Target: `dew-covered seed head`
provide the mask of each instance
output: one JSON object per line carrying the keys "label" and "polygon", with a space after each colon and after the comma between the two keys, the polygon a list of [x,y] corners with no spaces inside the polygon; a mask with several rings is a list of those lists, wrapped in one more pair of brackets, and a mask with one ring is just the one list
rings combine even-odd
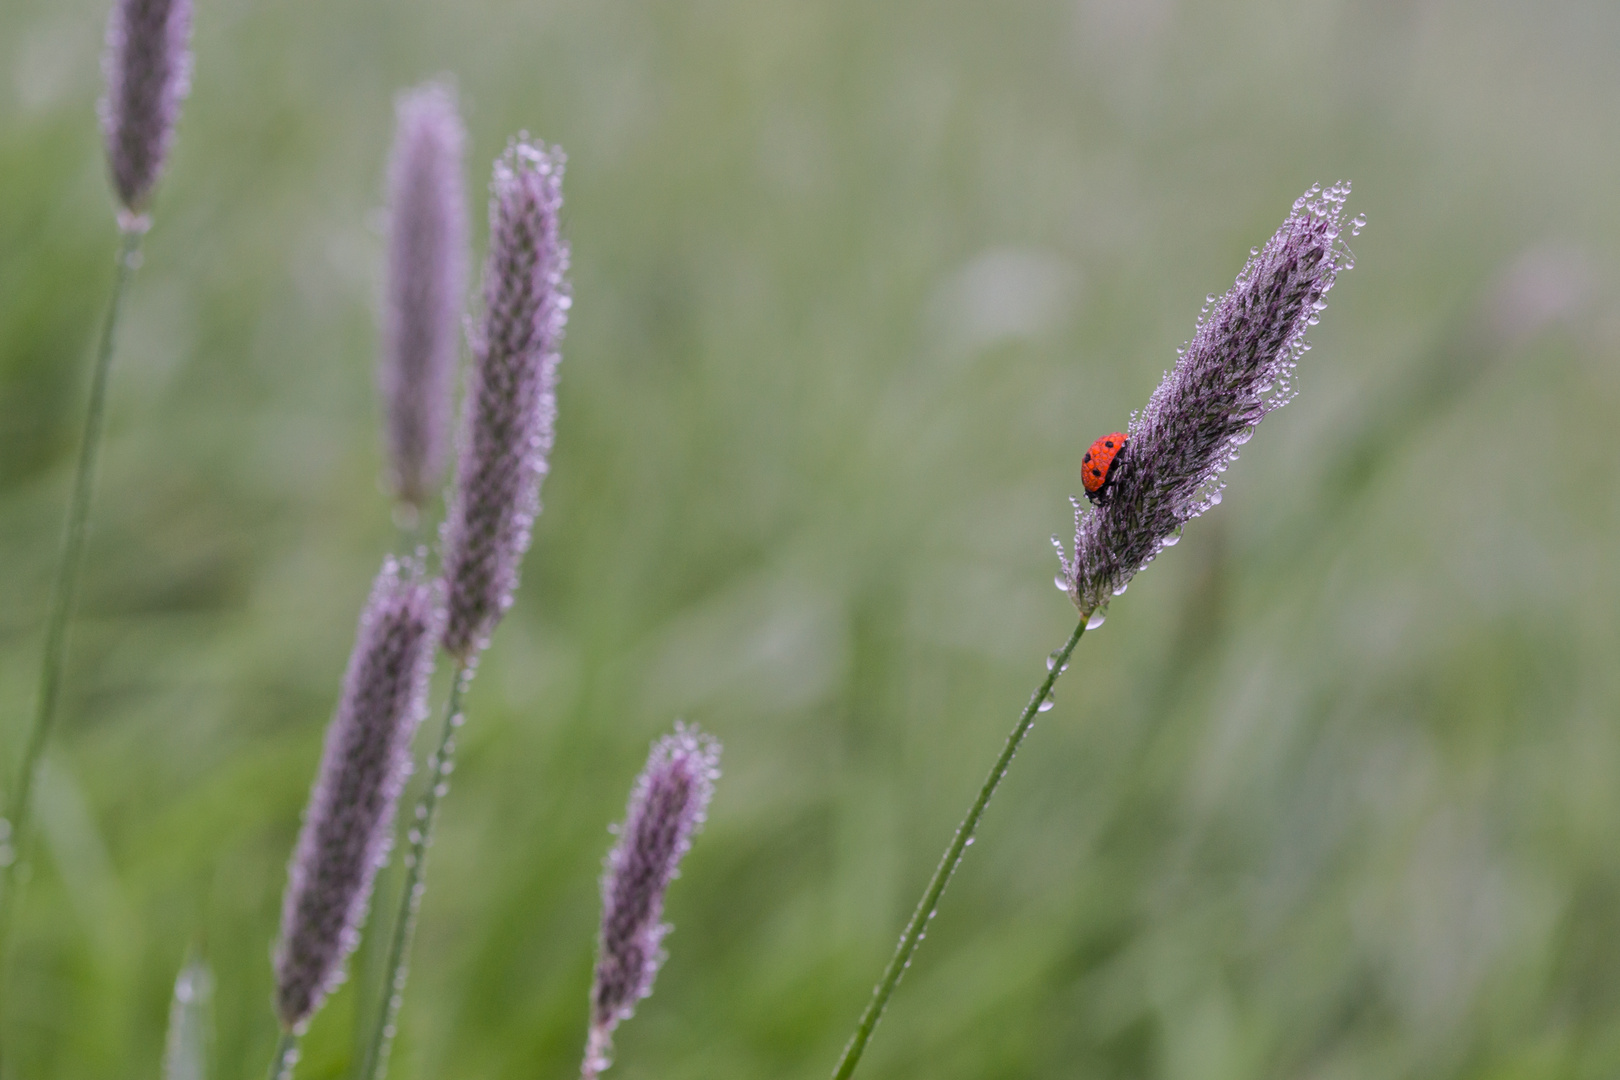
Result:
{"label": "dew-covered seed head", "polygon": [[1350,253],[1341,240],[1342,213],[1351,185],[1343,182],[1325,190],[1315,186],[1297,201],[1282,226],[1263,248],[1255,250],[1227,294],[1209,299],[1194,336],[1128,430],[1129,444],[1109,476],[1110,498],[1087,513],[1077,505],[1074,557],[1063,559],[1063,581],[1076,607],[1094,617],[1162,548],[1174,543],[1183,524],[1221,501],[1221,475],[1264,416],[1292,398],[1291,378],[1297,359],[1309,348],[1304,335],[1316,323],[1339,271],[1351,267]]}
{"label": "dew-covered seed head", "polygon": [[108,22],[103,66],[107,89],[100,110],[110,170],[118,198],[132,220],[143,211],[168,155],[183,99],[188,92],[191,68],[190,39],[192,16],[191,0],[115,0]]}
{"label": "dew-covered seed head", "polygon": [[387,857],[396,802],[410,770],[410,742],[423,714],[443,607],[438,583],[424,581],[418,563],[385,560],[362,614],[339,703],[327,731],[323,756],[290,865],[279,942],[274,959],[276,1012],[289,1031],[304,1024],[342,977],[343,961],[357,944],[376,871]]}
{"label": "dew-covered seed head", "polygon": [[651,993],[655,976],[664,958],[661,942],[671,927],[661,922],[665,892],[705,815],[718,774],[719,742],[679,724],[675,733],[655,742],[646,766],[636,781],[617,842],[608,855],[601,885],[603,908],[596,969],[591,994],[591,1025],[583,1075],[593,1077],[608,1066],[612,1030],[633,1013],[637,1002]]}
{"label": "dew-covered seed head", "polygon": [[443,532],[448,619],[444,642],[448,652],[465,662],[481,649],[514,597],[553,440],[558,352],[570,303],[566,276],[569,251],[558,235],[564,154],[521,136],[496,163],[491,187],[489,248],[483,283],[484,314],[472,341],[473,360],[459,436],[457,481]]}

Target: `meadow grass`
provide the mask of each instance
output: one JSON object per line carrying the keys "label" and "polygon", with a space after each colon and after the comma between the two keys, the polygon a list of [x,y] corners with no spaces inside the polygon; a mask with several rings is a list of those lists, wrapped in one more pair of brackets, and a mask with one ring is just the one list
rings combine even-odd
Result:
{"label": "meadow grass", "polygon": [[[214,970],[214,1076],[259,1073],[274,1047],[269,963],[286,864],[367,582],[391,539],[373,374],[383,241],[375,226],[396,90],[456,71],[476,163],[524,127],[567,146],[575,295],[552,472],[519,600],[483,660],[439,833],[392,1077],[572,1075],[587,1022],[600,859],[648,742],[682,714],[726,742],[726,777],[668,907],[678,934],[655,995],[614,1040],[618,1077],[825,1077],[938,854],[1074,609],[1050,584],[1081,452],[1143,402],[1189,332],[1188,315],[1310,179],[1351,175],[1374,228],[1354,244],[1363,267],[1322,325],[1296,401],[1247,449],[1218,514],[1196,522],[1094,633],[1029,742],[861,1068],[885,1077],[1603,1077],[1620,1065],[1616,912],[1620,675],[1615,307],[1616,31],[1605,4],[1384,9],[1014,4],[402,5],[392,12],[299,2],[201,11],[194,90],[129,302],[61,717],[36,788],[37,857],[13,936],[4,1055],[17,1076],[155,1072],[177,972],[195,944]],[[114,234],[94,118],[103,3],[20,1],[0,15],[0,475],[0,716],[27,715],[86,387],[84,376]],[[342,1076],[355,1057],[353,980],[311,1025],[299,1076]],[[7,778],[23,755],[23,727],[0,726]]]}

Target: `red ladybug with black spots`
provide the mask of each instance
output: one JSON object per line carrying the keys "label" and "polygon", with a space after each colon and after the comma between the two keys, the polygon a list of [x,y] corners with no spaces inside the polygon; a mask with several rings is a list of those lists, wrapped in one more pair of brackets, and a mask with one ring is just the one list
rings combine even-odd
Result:
{"label": "red ladybug with black spots", "polygon": [[1082,481],[1086,497],[1095,504],[1106,504],[1114,480],[1117,474],[1128,438],[1124,433],[1114,432],[1097,439],[1082,458]]}

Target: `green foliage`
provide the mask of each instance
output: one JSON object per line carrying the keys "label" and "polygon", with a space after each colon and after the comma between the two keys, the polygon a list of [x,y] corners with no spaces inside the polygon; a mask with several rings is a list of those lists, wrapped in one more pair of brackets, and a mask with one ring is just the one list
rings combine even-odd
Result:
{"label": "green foliage", "polygon": [[[261,1074],[275,1039],[268,958],[290,851],[361,601],[393,529],[384,495],[372,367],[382,241],[375,228],[395,91],[448,70],[467,104],[476,191],[509,134],[523,128],[568,150],[566,226],[576,265],[553,469],[519,601],[484,661],[437,842],[392,1077],[574,1076],[584,1036],[600,859],[648,743],[682,715],[724,740],[727,760],[709,821],[669,898],[671,961],[616,1043],[620,1079],[827,1076],[923,883],[1073,612],[1051,581],[1084,446],[1144,403],[1209,292],[1220,292],[1308,183],[1350,177],[1370,222],[1300,370],[1298,401],[1266,422],[1231,474],[1225,502],[1152,566],[1086,640],[1010,775],[859,1074],[890,1078],[1598,1078],[1620,1071],[1620,620],[1620,377],[1617,295],[1620,28],[1603,0],[1530,5],[1180,5],[1119,0],[404,3],[225,2],[198,7],[195,82],[129,300],[62,712],[40,784],[34,864],[5,979],[7,1072],[24,1077],[158,1076],[174,977],[197,940],[215,972],[211,1076]],[[94,119],[103,2],[19,0],[0,7],[0,758],[7,784],[25,731],[94,330],[111,276],[115,231]],[[354,1047],[355,979],[308,1033],[300,1078],[344,1076]]]}

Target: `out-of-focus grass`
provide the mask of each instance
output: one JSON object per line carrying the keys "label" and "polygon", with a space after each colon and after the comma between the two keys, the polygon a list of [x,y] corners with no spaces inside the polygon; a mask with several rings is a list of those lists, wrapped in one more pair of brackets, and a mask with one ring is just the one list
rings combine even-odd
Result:
{"label": "out-of-focus grass", "polygon": [[[1299,373],[1300,397],[1248,446],[1221,507],[1143,575],[1081,651],[989,819],[866,1060],[872,1077],[1600,1078],[1620,1071],[1620,476],[1620,308],[1616,302],[1620,15],[1602,0],[1531,5],[848,2],[333,4],[201,4],[195,85],[129,308],[62,721],[40,788],[39,845],[6,986],[12,1076],[155,1076],[175,971],[195,947],[216,971],[214,1074],[253,1075],[272,1048],[268,958],[288,855],[366,583],[394,534],[382,494],[372,374],[381,174],[396,89],[447,70],[466,100],[476,175],[518,128],[565,146],[575,290],[554,466],[521,597],[485,662],[437,847],[393,1076],[570,1076],[581,1050],[601,853],[647,743],[680,714],[724,738],[726,770],[710,821],[670,898],[671,954],[655,995],[622,1031],[615,1076],[817,1078],[829,1070],[920,886],[1072,612],[1049,583],[1082,448],[1142,404],[1209,291],[1220,291],[1308,183],[1350,177],[1370,222]],[[28,713],[94,322],[105,300],[114,236],[94,117],[103,3],[17,0],[0,9],[0,756],[10,778]],[[314,1023],[300,1077],[342,1076],[352,1047],[349,988]]]}

